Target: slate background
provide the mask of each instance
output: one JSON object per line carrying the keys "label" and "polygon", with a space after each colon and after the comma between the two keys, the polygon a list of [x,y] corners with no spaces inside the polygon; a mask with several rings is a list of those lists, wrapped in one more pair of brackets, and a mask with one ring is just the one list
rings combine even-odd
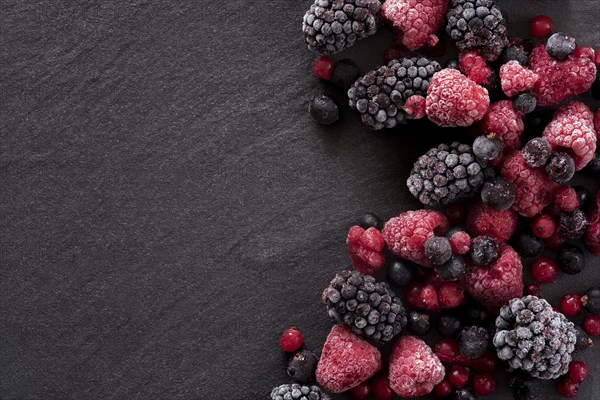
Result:
{"label": "slate background", "polygon": [[[303,47],[299,24],[309,1],[252,2],[136,1],[3,1],[0,15],[1,99],[0,224],[1,228],[0,389],[1,399],[266,399],[272,386],[285,382],[285,357],[277,348],[279,333],[293,323],[304,331],[307,348],[319,349],[331,326],[318,297],[333,274],[348,263],[344,241],[346,230],[355,216],[372,209],[387,219],[416,205],[403,184],[414,159],[434,143],[455,138],[451,131],[419,133],[416,126],[377,134],[364,129],[345,105],[340,123],[329,129],[315,125],[306,112],[308,96],[329,91],[343,103],[343,94],[309,76],[309,65],[313,55]],[[498,1],[511,14],[513,34],[526,27],[526,19],[543,11],[555,18],[557,28],[578,37],[580,42],[600,47],[599,1],[504,1]],[[392,36],[384,31],[343,54],[356,60],[364,70],[376,66]],[[591,282],[600,282],[600,262],[590,259],[586,271],[543,290],[552,302],[572,288],[583,289]],[[590,362],[590,376],[600,375],[599,346],[580,357]],[[600,386],[597,379],[583,385],[579,399],[593,399]],[[500,392],[489,399],[507,399]]]}

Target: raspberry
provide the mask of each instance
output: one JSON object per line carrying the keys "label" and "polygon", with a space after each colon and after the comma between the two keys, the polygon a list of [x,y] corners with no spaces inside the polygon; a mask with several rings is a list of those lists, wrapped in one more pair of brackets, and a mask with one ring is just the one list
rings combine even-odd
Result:
{"label": "raspberry", "polygon": [[439,40],[435,34],[441,27],[445,20],[445,15],[447,7],[447,0],[388,0],[383,5],[381,11],[382,18],[392,24],[392,26],[402,32],[400,43],[410,50],[415,50],[426,45],[435,45]]}
{"label": "raspberry", "polygon": [[335,393],[343,392],[360,384],[368,379],[381,369],[382,365],[381,356],[377,348],[365,341],[348,329],[340,325],[335,325],[329,334],[323,347],[322,354],[317,367],[316,374],[317,383],[326,390]]}
{"label": "raspberry", "polygon": [[600,211],[596,210],[591,213],[588,218],[589,224],[586,231],[585,236],[585,242],[588,247],[590,252],[595,256],[600,255]]}
{"label": "raspberry", "polygon": [[384,241],[380,231],[373,227],[371,227],[366,230],[357,225],[350,228],[346,241],[349,248],[349,254],[352,261],[353,268],[364,274],[373,275],[380,269],[384,262],[384,257],[383,253]]}
{"label": "raspberry", "polygon": [[487,90],[462,74],[457,70],[446,68],[436,73],[430,83],[426,99],[426,112],[430,120],[438,125],[443,127],[462,126],[468,126],[482,119],[489,107],[490,102]]}
{"label": "raspberry", "polygon": [[408,98],[403,108],[405,112],[410,119],[419,119],[423,118],[426,114],[425,109],[426,105],[426,101],[425,97],[418,95],[413,95]]}
{"label": "raspberry", "polygon": [[553,218],[549,216],[544,214],[540,214],[533,219],[531,223],[531,227],[534,234],[538,237],[543,239],[551,236],[555,233],[556,229],[556,224]]}
{"label": "raspberry", "polygon": [[[596,132],[597,140],[600,140],[600,108],[599,108],[595,111],[594,115],[593,120],[594,127]],[[600,56],[600,49],[597,54],[599,54]]]}
{"label": "raspberry", "polygon": [[522,117],[514,108],[510,100],[503,100],[492,104],[483,119],[481,124],[484,131],[489,134],[495,134],[503,143],[504,155],[520,147],[520,138],[524,130],[524,123]]}
{"label": "raspberry", "polygon": [[302,344],[303,339],[301,331],[295,327],[290,327],[284,331],[280,339],[280,346],[281,350],[288,352],[294,352],[300,348]]}
{"label": "raspberry", "polygon": [[483,85],[487,83],[494,71],[487,65],[485,60],[478,51],[469,51],[459,54],[459,60],[460,70],[468,77],[478,84]]}
{"label": "raspberry", "polygon": [[491,266],[485,267],[481,267],[473,265],[469,266],[462,280],[465,290],[474,298],[491,311],[496,311],[507,302],[511,299],[522,295],[523,291],[523,287],[522,266],[520,257],[509,245],[501,244],[499,248],[499,257]]}
{"label": "raspberry", "polygon": [[538,213],[550,202],[555,184],[549,180],[545,173],[540,170],[532,168],[526,164],[524,157],[520,151],[515,151],[505,159],[501,169],[501,175],[513,184],[516,196],[512,209],[523,216],[530,217]]}
{"label": "raspberry", "polygon": [[517,214],[510,209],[499,211],[482,204],[477,204],[470,209],[467,218],[467,230],[472,237],[476,236],[485,235],[491,237],[500,243],[507,242],[513,234],[517,225]]}
{"label": "raspberry", "polygon": [[391,387],[395,393],[402,397],[414,397],[430,393],[436,385],[444,379],[445,369],[441,362],[431,349],[423,340],[413,336],[403,336],[397,340],[392,350],[390,358],[389,378]]}
{"label": "raspberry", "polygon": [[593,60],[587,57],[568,56],[565,60],[558,60],[551,57],[546,50],[546,45],[539,45],[532,52],[529,59],[529,68],[534,72],[538,74],[539,78],[533,89],[538,105],[543,106],[547,106],[556,104],[589,90],[596,78],[596,67]]}
{"label": "raspberry", "polygon": [[513,60],[501,66],[499,74],[500,75],[502,91],[509,97],[512,97],[519,93],[532,89],[539,78],[538,74],[530,70]]}
{"label": "raspberry", "polygon": [[313,60],[311,68],[312,68],[312,72],[315,77],[326,80],[331,80],[333,76],[335,68],[335,60],[329,57],[325,56],[321,56]]}
{"label": "raspberry", "polygon": [[390,219],[385,225],[382,232],[387,247],[396,255],[407,259],[423,266],[432,267],[433,265],[429,259],[425,256],[424,243],[431,237],[444,235],[449,228],[449,223],[445,216],[440,212],[432,210],[417,210],[404,212],[397,217]]}
{"label": "raspberry", "polygon": [[562,106],[554,115],[552,121],[546,127],[542,136],[549,142],[553,151],[567,151],[574,161],[576,170],[580,170],[587,165],[589,161],[593,159],[596,148],[596,143],[597,139],[593,123],[593,115],[586,105],[580,102],[572,102]]}
{"label": "raspberry", "polygon": [[578,197],[577,193],[573,187],[565,185],[562,185],[557,187],[554,191],[554,203],[561,211],[566,212],[572,212],[580,206]]}
{"label": "raspberry", "polygon": [[458,231],[450,236],[450,242],[453,253],[461,255],[465,254],[469,251],[471,243],[471,239],[468,233],[462,231]]}

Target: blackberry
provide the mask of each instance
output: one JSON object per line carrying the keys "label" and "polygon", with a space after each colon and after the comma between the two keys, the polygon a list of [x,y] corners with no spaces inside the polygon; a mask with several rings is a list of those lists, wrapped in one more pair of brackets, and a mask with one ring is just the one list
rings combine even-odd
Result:
{"label": "blackberry", "polygon": [[429,258],[434,265],[442,265],[448,261],[452,256],[452,249],[448,238],[435,236],[430,238],[425,242],[424,247],[426,257]]}
{"label": "blackberry", "polygon": [[488,346],[489,340],[489,334],[485,328],[476,326],[470,326],[464,328],[460,333],[458,337],[458,344],[461,353],[468,358],[473,359],[483,356]]}
{"label": "blackberry", "polygon": [[330,400],[330,397],[317,386],[312,386],[296,384],[284,384],[272,389],[271,394],[271,399],[274,400]]}
{"label": "blackberry", "polygon": [[472,240],[470,254],[472,261],[476,264],[482,266],[488,266],[494,262],[498,258],[499,250],[497,242],[491,237],[482,235],[476,237]]}
{"label": "blackberry", "polygon": [[455,42],[460,51],[478,50],[487,61],[493,61],[499,58],[500,55],[508,43],[506,34],[507,28],[507,23],[502,14],[499,7],[495,5],[492,0],[452,0],[447,13],[447,22],[446,31]]}
{"label": "blackberry", "polygon": [[537,105],[536,97],[530,92],[524,92],[519,94],[514,98],[512,103],[515,110],[521,114],[528,114],[534,111]]}
{"label": "blackberry", "polygon": [[352,46],[358,40],[374,34],[377,29],[377,15],[381,7],[380,0],[315,0],[304,16],[302,27],[306,44],[310,50],[324,54],[332,54]]}
{"label": "blackberry", "polygon": [[452,255],[450,259],[447,262],[440,266],[436,266],[435,270],[440,277],[444,280],[449,281],[456,281],[460,279],[464,274],[466,269],[466,265],[463,257],[459,255]]}
{"label": "blackberry", "polygon": [[571,239],[576,239],[582,237],[585,233],[588,223],[587,217],[583,211],[577,208],[574,212],[570,213],[561,213],[559,217],[559,223],[558,230],[559,234],[566,238]]}
{"label": "blackberry", "polygon": [[562,33],[558,32],[550,36],[547,41],[546,45],[546,49],[549,55],[557,59],[563,59],[574,53],[576,46],[576,42],[575,38],[570,37]]}
{"label": "blackberry", "polygon": [[318,360],[315,354],[307,350],[303,350],[296,353],[290,360],[288,364],[287,373],[291,378],[300,383],[305,383],[309,382],[313,379],[318,361]]}
{"label": "blackberry", "polygon": [[497,158],[502,152],[502,143],[498,137],[494,136],[489,136],[483,135],[479,136],[474,140],[472,148],[474,155],[480,159],[488,161]]}
{"label": "blackberry", "polygon": [[450,145],[441,144],[431,149],[416,161],[407,180],[408,189],[421,203],[432,206],[442,204],[449,204],[460,199],[477,195],[485,180],[493,176],[493,169],[487,166],[486,161],[478,159],[473,153],[471,146],[455,142]]}
{"label": "blackberry", "polygon": [[569,155],[561,152],[557,152],[550,160],[550,162],[546,166],[546,171],[549,178],[555,182],[560,184],[565,183],[571,179],[574,175],[575,171],[575,166],[573,158]]}
{"label": "blackberry", "polygon": [[568,365],[572,359],[571,354],[575,350],[576,336],[574,325],[562,314],[553,310],[551,305],[545,300],[534,296],[527,296],[513,299],[506,305],[501,308],[500,313],[495,322],[496,330],[493,341],[499,359],[507,361],[511,368],[524,370],[528,372],[534,377],[542,379],[554,379],[568,372]]}
{"label": "blackberry", "polygon": [[389,288],[386,282],[377,282],[374,277],[362,274],[357,271],[345,270],[337,274],[323,293],[323,300],[327,307],[330,317],[339,323],[343,323],[358,334],[375,341],[388,342],[400,332],[407,322],[406,314],[400,299]]}
{"label": "blackberry", "polygon": [[426,96],[433,74],[441,69],[440,64],[423,57],[414,57],[397,60],[392,60],[386,65],[381,67],[376,70],[372,70],[357,80],[348,91],[349,105],[360,113],[362,122],[366,125],[375,130],[386,128],[392,128],[399,124],[407,123],[407,117],[402,107],[410,96],[417,95]]}
{"label": "blackberry", "polygon": [[511,207],[515,200],[516,195],[512,183],[503,178],[497,178],[487,182],[482,186],[481,194],[482,202],[493,209],[500,210],[505,210]]}
{"label": "blackberry", "polygon": [[582,298],[582,301],[587,310],[591,313],[596,315],[600,315],[600,287],[596,286],[588,289],[585,294]]}
{"label": "blackberry", "polygon": [[534,378],[523,372],[520,371],[512,374],[508,379],[508,385],[511,389],[513,396],[515,400],[542,400],[542,382],[540,379]]}
{"label": "blackberry", "polygon": [[591,347],[593,347],[593,341],[581,327],[576,325],[575,328],[576,341],[575,348],[574,352],[580,352],[587,349]]}
{"label": "blackberry", "polygon": [[338,86],[344,89],[349,89],[352,85],[361,75],[359,67],[352,60],[348,59],[342,59],[338,61],[337,60],[336,64],[331,81]]}
{"label": "blackberry", "polygon": [[462,323],[459,318],[449,313],[444,313],[439,315],[436,321],[436,328],[439,334],[446,337],[453,337],[457,335],[461,331],[462,327]]}
{"label": "blackberry", "polygon": [[334,101],[329,97],[323,94],[321,95],[312,97],[309,104],[309,112],[315,121],[320,124],[325,125],[330,125],[336,122],[339,118],[339,112],[338,107]]}
{"label": "blackberry", "polygon": [[558,251],[557,258],[557,262],[560,269],[567,274],[574,275],[582,272],[585,266],[585,257],[583,252],[581,248],[574,244],[568,244],[563,247]]}
{"label": "blackberry", "polygon": [[513,247],[517,253],[521,256],[525,258],[533,258],[538,256],[542,254],[545,249],[545,244],[543,240],[534,235],[530,233],[524,232],[519,232],[513,240]]}
{"label": "blackberry", "polygon": [[389,264],[386,269],[386,275],[391,284],[395,286],[400,287],[404,286],[411,282],[415,276],[414,268],[416,267],[409,266],[405,260],[396,259]]}
{"label": "blackberry", "polygon": [[369,212],[369,213],[364,214],[358,218],[357,224],[365,230],[371,227],[374,227],[380,231],[383,227],[383,222],[379,216],[374,213]]}
{"label": "blackberry", "polygon": [[523,147],[522,152],[523,157],[526,163],[530,166],[535,168],[538,167],[542,167],[546,165],[549,159],[552,154],[552,150],[550,144],[544,139],[540,137],[536,137],[527,142],[527,144]]}
{"label": "blackberry", "polygon": [[430,318],[428,314],[415,311],[411,311],[408,316],[408,326],[410,330],[414,333],[418,335],[425,335],[430,329]]}

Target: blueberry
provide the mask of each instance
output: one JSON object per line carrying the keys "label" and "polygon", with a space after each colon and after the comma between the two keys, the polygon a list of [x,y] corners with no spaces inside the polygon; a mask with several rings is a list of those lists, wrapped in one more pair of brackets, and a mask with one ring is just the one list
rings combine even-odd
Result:
{"label": "blueberry", "polygon": [[587,334],[580,326],[576,325],[575,326],[575,336],[576,334],[575,352],[579,352],[587,349],[593,346],[593,342],[589,336]]}
{"label": "blueberry", "polygon": [[600,315],[600,287],[596,286],[588,289],[585,294],[585,298],[583,300],[585,304],[586,309],[591,313],[596,315]]}
{"label": "blueberry", "polygon": [[414,333],[418,335],[425,335],[430,329],[430,318],[428,314],[415,311],[411,311],[408,316],[408,326],[410,330]]}
{"label": "blueberry", "polygon": [[410,268],[413,266],[408,265],[406,261],[397,259],[390,263],[387,267],[386,272],[387,278],[392,285],[399,287],[405,286],[413,280],[415,276],[414,268]]}
{"label": "blueberry", "polygon": [[330,125],[336,122],[339,118],[339,112],[338,107],[334,101],[329,97],[325,95],[319,95],[311,98],[309,105],[309,111],[314,120],[318,123],[324,125]]}
{"label": "blueberry", "polygon": [[477,400],[477,397],[468,389],[460,389],[455,392],[453,399],[456,400]]}
{"label": "blueberry", "polygon": [[593,198],[591,193],[588,189],[583,186],[579,185],[572,186],[576,191],[580,206],[581,209],[585,212],[591,211],[592,202],[592,198]]}
{"label": "blueberry", "polygon": [[447,262],[440,266],[436,266],[436,271],[439,276],[444,280],[449,281],[455,281],[459,279],[463,276],[466,269],[466,265],[464,260],[462,256],[458,255],[452,255],[451,258]]}
{"label": "blueberry", "polygon": [[360,78],[361,74],[359,67],[352,60],[348,59],[342,59],[338,61],[337,60],[332,79],[332,82],[337,85],[344,89],[349,89],[354,82],[359,78]]}
{"label": "blueberry", "polygon": [[524,92],[516,96],[513,100],[513,108],[518,112],[524,115],[532,112],[535,110],[537,103],[535,96],[530,92]]}
{"label": "blueberry", "polygon": [[505,48],[502,54],[500,59],[500,63],[503,64],[513,60],[517,61],[520,65],[526,66],[528,62],[528,55],[525,50],[519,47],[514,46],[510,46]]}
{"label": "blueberry", "polygon": [[502,142],[496,137],[490,137],[483,135],[475,139],[472,147],[473,153],[479,158],[483,160],[492,160],[496,158],[501,154],[502,150]]}
{"label": "blueberry", "polygon": [[439,315],[436,321],[436,328],[439,334],[446,337],[454,337],[460,332],[462,328],[462,324],[460,319],[451,314],[447,313],[442,313],[444,314]]}
{"label": "blueberry", "polygon": [[546,44],[546,50],[550,56],[559,59],[563,59],[574,53],[576,47],[576,43],[575,38],[570,37],[562,33],[558,32],[549,37]]}
{"label": "blueberry", "polygon": [[584,254],[581,248],[574,244],[568,244],[563,247],[558,251],[557,260],[559,268],[564,272],[570,275],[574,275],[579,273],[584,270],[585,264],[585,259]]}
{"label": "blueberry", "polygon": [[573,158],[569,155],[565,153],[561,152],[557,152],[550,160],[550,161],[546,166],[546,171],[550,179],[557,183],[561,184],[565,183],[571,179],[574,175],[575,171],[575,166]]}
{"label": "blueberry", "polygon": [[522,152],[523,157],[526,163],[530,166],[535,168],[538,167],[542,167],[546,165],[552,153],[552,150],[550,145],[545,139],[538,137],[532,139],[523,147]]}
{"label": "blueberry", "polygon": [[318,360],[315,354],[307,350],[303,350],[296,353],[290,360],[288,364],[287,373],[291,378],[300,383],[307,383],[313,379]]}
{"label": "blueberry", "polygon": [[521,256],[527,258],[533,258],[538,256],[542,254],[545,249],[545,245],[544,241],[534,235],[526,232],[522,232],[517,234],[513,241],[513,246],[516,252]]}
{"label": "blueberry", "polygon": [[570,239],[575,239],[579,238],[583,236],[588,225],[588,221],[586,215],[581,209],[577,209],[571,213],[561,213],[559,217],[558,232],[564,237]]}
{"label": "blueberry", "polygon": [[490,337],[488,332],[485,328],[477,326],[464,327],[457,339],[460,351],[463,355],[471,359],[477,358],[483,356],[488,346]]}
{"label": "blueberry", "polygon": [[497,178],[484,184],[481,192],[481,196],[483,203],[492,208],[498,210],[505,210],[511,207],[515,199],[515,193],[513,185],[508,181],[502,178]]}
{"label": "blueberry", "polygon": [[383,229],[383,223],[379,216],[374,213],[369,212],[364,214],[359,217],[356,223],[358,225],[364,229],[369,229],[367,228],[373,227],[379,230]]}
{"label": "blueberry", "polygon": [[473,262],[481,266],[488,266],[494,262],[497,259],[499,251],[497,242],[491,237],[482,235],[483,236],[478,236],[473,239],[471,245],[470,255]]}
{"label": "blueberry", "polygon": [[508,386],[511,388],[513,396],[515,400],[542,400],[542,390],[543,386],[541,380],[536,378],[531,377],[528,373],[519,371],[511,375],[508,380]]}
{"label": "blueberry", "polygon": [[435,237],[435,236],[428,239],[425,243],[424,247],[425,251],[425,255],[429,258],[434,265],[441,265],[447,262],[451,258],[452,254],[452,249],[450,243],[448,239],[444,237]]}
{"label": "blueberry", "polygon": [[583,170],[586,173],[593,176],[600,176],[600,151],[596,151],[593,159],[589,161],[589,162]]}

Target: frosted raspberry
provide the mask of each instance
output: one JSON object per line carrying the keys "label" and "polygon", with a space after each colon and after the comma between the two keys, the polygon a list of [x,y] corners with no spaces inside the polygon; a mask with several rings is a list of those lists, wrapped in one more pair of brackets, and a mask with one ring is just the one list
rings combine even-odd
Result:
{"label": "frosted raspberry", "polygon": [[516,197],[512,207],[517,213],[526,217],[530,217],[541,211],[552,199],[552,194],[556,184],[549,179],[543,170],[533,168],[527,165],[520,151],[516,151],[507,156],[501,167],[501,175],[507,180],[513,183]]}
{"label": "frosted raspberry", "polygon": [[538,74],[539,78],[534,87],[533,92],[536,97],[538,106],[547,106],[556,104],[589,90],[596,78],[596,67],[593,60],[583,53],[578,57],[572,55],[563,60],[559,60],[550,56],[546,50],[546,45],[538,45],[532,52],[529,58],[529,68],[534,72]]}
{"label": "frosted raspberry", "polygon": [[426,257],[424,247],[425,242],[431,237],[436,236],[443,236],[449,228],[449,223],[445,215],[438,211],[422,209],[424,210],[407,211],[394,218],[390,219],[385,225],[382,232],[387,247],[396,255],[407,259],[423,266],[433,267],[431,261]]}
{"label": "frosted raspberry", "polygon": [[384,262],[383,248],[385,244],[380,231],[373,227],[371,227],[366,230],[359,226],[353,226],[350,229],[346,239],[349,249],[349,254],[352,261],[353,268],[364,274],[374,275],[380,269]]}
{"label": "frosted raspberry", "polygon": [[568,153],[574,160],[576,170],[580,170],[586,166],[589,161],[593,159],[596,148],[597,140],[593,122],[593,115],[586,105],[580,102],[572,102],[562,106],[554,115],[553,120],[548,124],[544,130],[543,136],[550,144],[553,151],[563,151]]}
{"label": "frosted raspberry", "polygon": [[445,369],[441,362],[429,346],[422,340],[413,336],[402,336],[396,342],[392,350],[390,358],[389,379],[392,390],[401,397],[408,397],[410,398],[430,393],[436,385],[443,380],[445,373]]}
{"label": "frosted raspberry", "polygon": [[426,115],[425,110],[426,105],[426,101],[425,97],[418,95],[413,95],[408,98],[403,108],[406,113],[410,119],[421,119]]}
{"label": "frosted raspberry", "polygon": [[514,108],[510,100],[503,100],[492,104],[483,119],[481,124],[484,131],[489,134],[495,134],[502,141],[504,155],[520,147],[520,139],[524,129],[524,123],[522,117]]}
{"label": "frosted raspberry", "polygon": [[500,76],[502,90],[508,97],[512,97],[519,93],[532,89],[539,78],[538,74],[522,66],[518,61],[513,60],[501,66],[499,74]]}
{"label": "frosted raspberry", "polygon": [[487,308],[491,311],[496,312],[506,303],[513,298],[522,296],[523,290],[523,281],[521,260],[518,254],[508,244],[501,244],[499,248],[499,256],[489,267],[482,267],[470,264],[462,280],[465,290],[475,299],[479,301]]}
{"label": "frosted raspberry", "polygon": [[600,210],[595,210],[588,215],[589,224],[586,231],[585,236],[585,242],[589,249],[591,253],[595,256],[600,256]]}
{"label": "frosted raspberry", "polygon": [[330,392],[337,393],[348,390],[367,380],[381,369],[382,365],[381,356],[376,347],[370,344],[342,325],[335,325],[329,334],[323,347],[322,354],[317,366],[316,375],[317,381],[322,388]]}
{"label": "frosted raspberry", "polygon": [[485,59],[480,54],[478,51],[470,51],[459,54],[459,61],[460,69],[465,75],[478,84],[483,85],[487,83],[493,71],[486,63]]}
{"label": "frosted raspberry", "polygon": [[383,5],[381,11],[382,18],[392,24],[394,28],[402,32],[402,36],[400,40],[401,44],[410,50],[415,50],[426,45],[434,46],[439,40],[435,34],[441,27],[445,20],[445,15],[447,7],[447,0],[387,0]]}
{"label": "frosted raspberry", "polygon": [[483,88],[467,77],[463,75],[457,70],[446,68],[434,74],[429,87],[426,99],[426,112],[430,120],[438,125],[443,127],[464,126],[468,126],[482,119],[489,107],[490,102],[487,89]]}
{"label": "frosted raspberry", "polygon": [[477,204],[470,209],[467,218],[467,230],[472,237],[479,236],[489,236],[501,243],[507,242],[511,238],[515,231],[518,217],[516,212],[510,209],[500,211],[491,208],[483,204]]}

